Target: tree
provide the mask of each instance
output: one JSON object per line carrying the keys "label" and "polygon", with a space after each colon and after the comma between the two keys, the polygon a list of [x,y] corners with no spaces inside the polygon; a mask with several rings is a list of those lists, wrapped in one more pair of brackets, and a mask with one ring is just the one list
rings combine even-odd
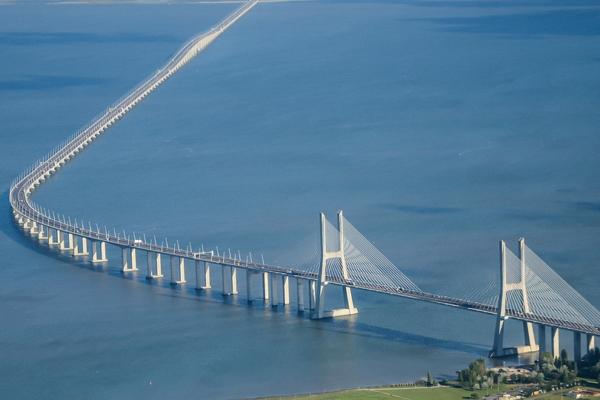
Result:
{"label": "tree", "polygon": [[472,362],[467,369],[462,370],[458,372],[458,379],[463,387],[471,389],[475,389],[475,386],[480,387],[481,382],[487,379],[487,373],[485,365],[485,361],[483,359],[479,359]]}

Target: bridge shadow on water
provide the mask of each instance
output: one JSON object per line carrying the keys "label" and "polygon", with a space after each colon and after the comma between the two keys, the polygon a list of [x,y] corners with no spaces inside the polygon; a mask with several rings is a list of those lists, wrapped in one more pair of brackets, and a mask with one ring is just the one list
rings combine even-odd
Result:
{"label": "bridge shadow on water", "polygon": [[[194,289],[193,273],[189,275],[188,285],[171,285],[168,276],[169,268],[168,263],[163,266],[165,277],[159,280],[145,278],[145,266],[141,266],[137,273],[123,273],[118,265],[113,262],[94,264],[90,263],[86,257],[80,256],[74,257],[69,252],[61,251],[45,242],[39,242],[35,239],[29,238],[13,218],[8,199],[8,190],[0,196],[0,230],[5,236],[16,244],[40,254],[88,271],[105,274],[112,277],[146,285],[157,289],[156,295],[170,297],[188,301],[219,304],[240,309],[245,309],[249,313],[254,313],[258,311],[269,317],[309,319],[309,312],[298,312],[295,306],[272,306],[261,299],[256,299],[249,303],[243,294],[223,296],[218,285],[209,290]],[[355,317],[350,317],[315,321],[310,325],[311,329],[393,342],[401,343],[430,348],[461,352],[483,357],[487,355],[489,349],[479,344],[471,343],[416,334],[361,322]]]}
{"label": "bridge shadow on water", "polygon": [[482,357],[487,357],[489,348],[480,344],[439,338],[406,332],[394,329],[382,327],[358,321],[354,318],[340,318],[335,320],[328,320],[316,321],[315,329],[333,331],[342,334],[354,335],[369,338],[402,343],[431,348],[467,353]]}

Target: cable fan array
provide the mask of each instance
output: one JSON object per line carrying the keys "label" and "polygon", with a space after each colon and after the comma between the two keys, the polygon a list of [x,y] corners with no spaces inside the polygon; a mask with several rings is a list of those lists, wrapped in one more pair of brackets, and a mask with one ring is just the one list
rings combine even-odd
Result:
{"label": "cable fan array", "polygon": [[[327,260],[327,271],[326,276],[328,281],[350,284],[355,286],[376,289],[388,289],[415,292],[421,292],[420,288],[414,283],[387,258],[343,216],[344,252],[348,275],[344,276],[340,258]],[[325,239],[328,252],[339,250],[339,229],[326,220],[325,225]],[[320,266],[320,257],[307,267],[310,272],[318,274]],[[320,243],[318,248],[320,254]]]}

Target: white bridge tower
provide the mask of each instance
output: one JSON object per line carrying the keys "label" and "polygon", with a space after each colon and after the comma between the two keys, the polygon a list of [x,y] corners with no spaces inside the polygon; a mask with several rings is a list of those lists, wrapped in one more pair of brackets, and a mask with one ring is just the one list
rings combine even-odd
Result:
{"label": "white bridge tower", "polygon": [[341,274],[344,280],[350,281],[344,250],[344,245],[345,241],[344,234],[343,211],[339,210],[337,215],[338,219],[339,245],[339,250],[329,251],[327,247],[327,221],[324,213],[320,213],[321,241],[321,259],[318,276],[318,286],[316,294],[316,309],[312,315],[312,319],[317,319],[357,314],[358,310],[354,305],[350,286],[342,286],[342,290],[344,298],[344,308],[325,311],[325,297],[326,289],[329,283],[327,279],[327,260],[339,259],[341,270]]}
{"label": "white bridge tower", "polygon": [[509,291],[520,291],[522,296],[522,310],[516,310],[526,314],[530,314],[529,302],[527,290],[526,278],[525,241],[522,237],[519,241],[520,280],[517,282],[507,282],[507,254],[506,243],[500,240],[500,256],[501,276],[500,293],[498,301],[498,309],[493,348],[490,353],[490,357],[502,357],[534,352],[540,351],[536,341],[532,322],[523,321],[524,340],[525,344],[521,346],[506,348],[504,346],[504,341],[505,323],[508,319],[507,312],[507,299]]}

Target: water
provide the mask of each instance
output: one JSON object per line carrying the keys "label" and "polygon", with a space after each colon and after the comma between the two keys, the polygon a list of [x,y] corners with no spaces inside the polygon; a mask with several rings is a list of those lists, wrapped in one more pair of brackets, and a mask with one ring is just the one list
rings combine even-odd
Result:
{"label": "water", "polygon": [[[600,306],[597,278],[600,239],[599,166],[600,9],[598,2],[345,2],[262,3],[35,194],[35,201],[57,211],[110,226],[187,241],[263,253],[267,262],[284,263],[301,259],[317,233],[318,212],[325,209],[332,218],[338,208],[422,289],[458,295],[497,276],[497,240],[506,238],[514,248],[520,236],[593,304]],[[99,269],[43,249],[23,237],[10,220],[4,191],[0,237],[3,282],[0,291],[0,393],[11,398],[158,398],[180,396],[216,399],[316,391],[414,380],[429,371],[447,377],[476,357],[485,356],[491,344],[492,318],[415,302],[356,292],[360,314],[355,318],[316,322],[297,317],[294,311],[271,312],[258,303],[248,308],[243,299],[224,299],[217,293],[198,293],[119,274],[118,254],[110,251],[111,265]],[[4,188],[25,167],[154,70],[190,36],[209,27],[234,8],[234,4],[64,5],[0,6],[0,107],[1,133],[0,182]],[[510,323],[510,343],[518,342],[519,325]]]}

